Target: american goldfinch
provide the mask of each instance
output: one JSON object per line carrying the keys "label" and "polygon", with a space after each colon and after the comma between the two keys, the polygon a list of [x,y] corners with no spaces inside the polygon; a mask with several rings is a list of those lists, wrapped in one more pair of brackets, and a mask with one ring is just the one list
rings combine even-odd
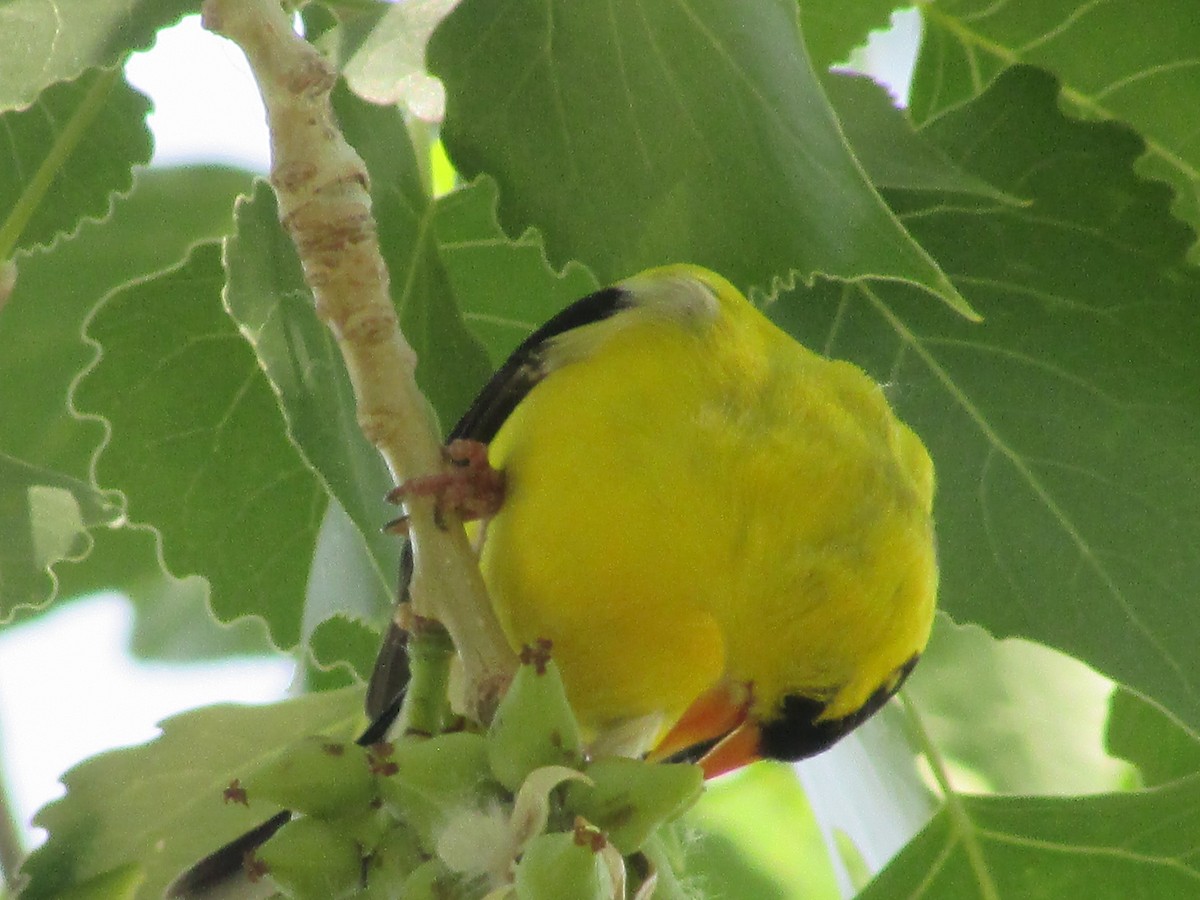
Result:
{"label": "american goldfinch", "polygon": [[[932,514],[933,467],[921,440],[893,415],[881,387],[854,365],[821,357],[779,330],[722,277],[695,266],[674,265],[645,272],[573,303],[525,340],[489,382],[449,436],[458,459],[470,468],[464,479],[415,479],[403,491],[455,492],[454,511],[485,517],[473,525],[482,575],[512,647],[550,644],[574,711],[595,751],[698,760],[709,777],[761,758],[797,759],[821,752],[868,718],[900,687],[926,645],[934,610],[937,574]],[[251,851],[275,834],[292,816],[284,811],[203,859],[168,888],[169,897],[214,897]],[[408,673],[402,629],[391,627],[368,691],[368,710],[375,720],[358,741],[365,746],[383,738],[395,717]],[[402,596],[412,560],[406,551]]]}
{"label": "american goldfinch", "polygon": [[938,578],[932,512],[933,465],[919,438],[894,416],[881,387],[856,366],[816,355],[775,326],[726,280],[697,266],[673,265],[648,271],[577,301],[531,335],[498,371],[451,433],[451,440],[486,443],[488,464],[503,475],[503,500],[478,532],[481,569],[496,611],[514,648],[549,639],[577,716],[598,747],[620,752],[699,757],[710,775],[762,758],[798,759],[821,752],[869,717],[897,690],[928,641]]}

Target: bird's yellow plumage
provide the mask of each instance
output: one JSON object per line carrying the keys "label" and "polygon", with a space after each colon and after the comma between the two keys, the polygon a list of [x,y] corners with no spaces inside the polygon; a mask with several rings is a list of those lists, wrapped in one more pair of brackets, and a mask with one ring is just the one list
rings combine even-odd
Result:
{"label": "bird's yellow plumage", "polygon": [[[933,613],[937,579],[932,520],[933,470],[921,441],[894,416],[880,387],[856,366],[815,355],[772,324],[725,280],[695,266],[673,266],[644,273],[609,290],[614,309],[535,336],[519,353],[537,368],[490,442],[489,461],[506,476],[504,502],[482,532],[481,565],[492,599],[514,645],[550,638],[576,713],[595,734],[641,719],[656,740],[706,693],[746,699],[744,714],[756,726],[780,725],[757,752],[796,757],[820,750],[885,700],[926,644]],[[815,739],[804,736],[812,723],[835,723]]]}
{"label": "bird's yellow plumage", "polygon": [[[820,752],[871,715],[897,689],[925,646],[933,616],[937,577],[932,519],[933,470],[921,441],[893,415],[879,386],[854,365],[822,358],[777,329],[724,279],[692,265],[649,271],[576,302],[531,335],[494,376],[450,434],[467,470],[416,479],[393,493],[443,494],[453,485],[457,514],[492,514],[474,528],[484,580],[514,649],[549,638],[579,722],[601,749],[698,759],[710,776],[762,757],[794,759]],[[213,896],[291,816],[286,810],[215,851],[173,882],[169,897]],[[357,743],[374,745],[394,723],[408,679],[405,631],[393,622],[366,695],[372,722]],[[411,576],[412,555],[405,552],[401,581]]]}

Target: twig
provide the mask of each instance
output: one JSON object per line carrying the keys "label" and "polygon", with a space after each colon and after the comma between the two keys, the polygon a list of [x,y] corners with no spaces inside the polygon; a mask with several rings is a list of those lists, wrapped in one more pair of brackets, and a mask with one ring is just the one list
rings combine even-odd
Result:
{"label": "twig", "polygon": [[[237,43],[245,53],[256,78],[269,117],[272,157],[271,181],[279,201],[280,219],[295,243],[321,319],[331,328],[342,352],[354,389],[359,423],[367,438],[378,448],[398,481],[439,471],[443,464],[440,443],[425,401],[414,381],[416,355],[401,335],[388,288],[388,274],[378,245],[365,165],[339,132],[328,98],[337,74],[315,49],[295,33],[278,0],[204,0],[203,25]],[[473,555],[457,521],[435,525],[431,502],[415,499],[408,505],[409,533],[414,543],[415,567],[411,593],[416,614],[441,621],[451,635],[465,666],[468,713],[485,715],[515,668],[515,661],[492,610]]]}

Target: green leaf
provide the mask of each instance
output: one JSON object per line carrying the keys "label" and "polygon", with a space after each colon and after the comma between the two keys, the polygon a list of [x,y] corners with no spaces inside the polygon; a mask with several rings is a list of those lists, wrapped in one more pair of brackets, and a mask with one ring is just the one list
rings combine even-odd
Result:
{"label": "green leaf", "polygon": [[1193,0],[1159,0],[1149,16],[1146,5],[1130,0],[1096,3],[1089,0],[1046,0],[1036,3],[995,3],[990,0],[943,0],[922,6],[926,37],[917,66],[911,102],[917,121],[929,119],[983,91],[1006,67],[1022,62],[1047,68],[1059,78],[1063,100],[1074,114],[1087,118],[1123,120],[1146,138],[1145,173],[1167,180],[1178,191],[1178,212],[1194,226],[1200,225],[1200,145],[1195,140],[1195,109],[1200,108],[1200,21]]}
{"label": "green leaf", "polygon": [[139,888],[144,880],[144,875],[139,865],[127,864],[89,878],[55,895],[55,900],[135,900]]}
{"label": "green leaf", "polygon": [[1200,875],[1195,852],[1200,843],[1200,780],[1198,776],[1160,788],[1132,793],[1068,798],[958,797],[861,894],[858,900],[891,900],[898,897],[919,897],[925,900],[963,900],[967,898],[1020,898],[1024,900],[1060,900],[1065,897],[1084,896],[1098,900],[1126,900],[1131,897],[1186,897],[1194,895]]}
{"label": "green leaf", "polygon": [[880,190],[919,190],[970,195],[989,201],[1016,204],[1019,200],[998,190],[983,180],[961,169],[915,131],[903,112],[895,107],[886,91],[868,77],[831,73],[823,79],[823,84],[850,146],[873,184]]}
{"label": "green leaf", "polygon": [[326,503],[326,494],[285,437],[276,400],[253,355],[219,303],[225,280],[216,243],[199,244],[181,266],[111,293],[86,324],[87,334],[101,348],[94,366],[79,382],[72,399],[77,409],[105,419],[111,436],[95,463],[95,479],[102,485],[118,488],[127,496],[130,519],[151,524],[162,534],[162,557],[173,572],[202,574],[212,583],[212,609],[223,621],[256,612],[266,618],[273,640],[289,647],[299,639],[300,610],[317,531]]}
{"label": "green leaf", "polygon": [[159,29],[174,22],[185,13],[199,10],[199,0],[90,0],[86,2],[46,2],[42,0],[10,0],[0,5],[0,110],[24,107],[32,103],[39,92],[54,82],[73,80],[89,67],[112,68],[131,51],[148,47]]}
{"label": "green leaf", "polygon": [[133,182],[132,167],[149,162],[153,146],[144,121],[151,104],[123,81],[117,71],[92,70],[73,81],[48,88],[29,108],[0,115],[0,133],[4,134],[0,178],[0,260],[9,258],[15,251],[47,246],[63,235],[74,232],[83,218],[102,219],[109,214],[114,194],[129,192]]}
{"label": "green leaf", "polygon": [[799,6],[804,42],[815,69],[820,72],[847,60],[852,50],[865,43],[871,32],[888,27],[892,11],[907,4],[893,0],[858,0],[850,4],[842,0],[805,0]]}
{"label": "green leaf", "polygon": [[373,209],[378,223],[381,248],[390,273],[392,298],[400,316],[401,330],[418,355],[417,380],[446,429],[460,417],[492,371],[481,342],[466,327],[441,260],[433,227],[434,207],[422,185],[417,159],[402,117],[397,109],[376,107],[357,99],[346,90],[334,91],[335,111],[347,138],[364,159],[370,172]]}
{"label": "green leaf", "polygon": [[115,523],[121,512],[118,504],[85,482],[0,454],[0,533],[4,536],[0,544],[0,623],[9,620],[17,609],[24,606],[41,607],[54,595],[55,577],[50,571],[59,561],[80,559],[89,552],[91,545],[88,529]]}
{"label": "green leaf", "polygon": [[313,695],[264,706],[216,705],[170,718],[161,725],[162,737],[142,746],[106,753],[85,762],[65,774],[66,796],[42,809],[34,822],[49,831],[48,841],[32,854],[22,870],[32,878],[22,896],[31,900],[53,897],[115,867],[139,862],[145,878],[134,896],[140,900],[159,900],[167,884],[180,872],[228,840],[278,811],[276,807],[252,803],[249,807],[223,801],[223,792],[233,779],[245,777],[283,747],[304,735],[319,734],[349,739],[361,723],[361,688]]}
{"label": "green leaf", "polygon": [[773,312],[808,344],[857,361],[891,387],[893,401],[929,447],[939,473],[938,520],[942,607],[957,621],[979,623],[997,636],[1024,636],[1068,653],[1163,706],[1193,731],[1200,731],[1200,661],[1193,643],[1200,555],[1200,276],[1182,261],[1190,236],[1167,212],[1168,190],[1133,174],[1141,143],[1121,126],[1068,121],[1056,107],[1054,83],[1045,73],[1026,68],[1011,71],[977,102],[925,129],[924,134],[962,165],[1002,189],[1031,198],[1029,207],[972,212],[920,202],[904,214],[914,233],[946,266],[985,321],[972,325],[931,307],[912,290],[846,291],[831,285],[777,304]]}
{"label": "green leaf", "polygon": [[[81,339],[84,318],[109,290],[133,278],[175,264],[198,239],[219,235],[231,227],[233,197],[250,185],[251,175],[213,165],[184,168],[143,170],[136,175],[133,193],[115,202],[112,215],[103,222],[85,222],[73,237],[58,241],[50,251],[33,253],[20,259],[17,286],[0,316],[0,347],[20,347],[20,353],[5,353],[0,368],[0,449],[83,480],[89,477],[90,459],[104,437],[99,422],[71,417],[66,404],[70,385],[95,354]],[[259,650],[267,646],[259,626],[214,627],[204,605],[208,587],[198,578],[183,583],[168,578],[162,570],[153,536],[142,530],[108,528],[93,532],[95,547],[87,559],[58,570],[60,595],[64,598],[116,588],[131,598],[137,610],[132,638],[135,654],[189,659],[217,652]]]}
{"label": "green leaf", "polygon": [[[370,675],[380,643],[382,624],[390,615],[397,596],[398,562],[390,572],[381,573],[367,551],[360,531],[335,498],[331,498],[317,540],[305,602],[303,632],[316,665],[326,669],[340,669],[331,681],[340,686]],[[329,685],[331,679],[323,679],[321,685]]]}
{"label": "green leaf", "polygon": [[936,264],[908,235],[874,191],[848,149],[803,49],[794,1],[745,0],[732,7],[724,0],[698,0],[687,5],[516,0],[501,3],[466,0],[446,18],[429,43],[429,64],[448,89],[443,138],[456,167],[469,177],[488,172],[500,186],[500,219],[510,235],[534,226],[542,232],[552,264],[581,260],[605,284],[652,265],[682,260],[709,266],[744,288],[825,273],[848,279],[885,278],[919,283],[962,312],[970,312]]}
{"label": "green leaf", "polygon": [[224,258],[229,280],[225,293],[226,306],[258,358],[258,362],[279,399],[289,437],[356,526],[374,565],[375,584],[371,593],[377,618],[389,604],[378,601],[392,592],[398,563],[397,540],[382,533],[379,527],[394,514],[382,499],[393,484],[379,453],[365,438],[358,425],[352,386],[332,332],[317,318],[293,243],[280,226],[274,195],[267,182],[259,182],[252,197],[239,199],[235,212],[236,232],[226,241]]}
{"label": "green leaf", "polygon": [[380,648],[380,630],[363,622],[339,615],[335,615],[321,622],[308,639],[313,661],[322,671],[322,677],[308,680],[307,685],[310,690],[328,690],[332,688],[363,683],[370,675]]}
{"label": "green leaf", "polygon": [[555,273],[546,261],[543,244],[536,232],[528,231],[516,240],[507,239],[496,218],[497,188],[493,180],[485,176],[438,199],[434,223],[441,257],[456,297],[461,301],[465,319],[487,347],[492,367],[498,367],[530,332],[572,302],[600,288],[591,273],[577,263],[569,264],[560,275]]}
{"label": "green leaf", "polygon": [[317,45],[336,59],[348,86],[357,95],[374,103],[391,105],[403,103],[411,113],[428,121],[437,121],[441,116],[444,96],[440,84],[425,71],[425,47],[434,28],[459,0],[409,0],[398,4],[380,4],[377,8],[346,19],[341,25],[322,36]]}
{"label": "green leaf", "polygon": [[232,226],[232,199],[250,184],[249,174],[218,167],[198,167],[185,169],[140,171],[132,194],[117,201],[107,221],[85,223],[74,237],[59,241],[50,251],[33,253],[20,259],[17,284],[0,317],[0,347],[20,347],[20,353],[5,353],[0,364],[0,405],[0,449],[86,480],[92,455],[104,436],[97,423],[71,417],[66,404],[70,385],[95,354],[80,337],[84,320],[107,292],[135,278],[176,264],[197,240],[222,234]]}
{"label": "green leaf", "polygon": [[1153,787],[1200,773],[1200,739],[1167,716],[1162,710],[1128,690],[1121,688],[1113,693],[1106,741],[1109,752],[1136,765],[1146,785]]}
{"label": "green leaf", "polygon": [[1075,660],[1040,645],[1018,640],[995,641],[980,628],[956,626],[943,614],[916,670],[903,689],[909,702],[913,704],[942,756],[951,764],[956,783],[971,789],[1017,794],[1067,795],[1113,791],[1129,783],[1130,769],[1105,754],[1103,739],[1113,685]]}

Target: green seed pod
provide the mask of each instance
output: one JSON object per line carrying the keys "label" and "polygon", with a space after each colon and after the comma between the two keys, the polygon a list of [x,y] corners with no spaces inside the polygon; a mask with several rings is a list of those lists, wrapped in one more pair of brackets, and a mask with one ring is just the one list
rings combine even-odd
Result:
{"label": "green seed pod", "polygon": [[417,836],[412,830],[401,823],[394,823],[393,827],[386,832],[375,851],[374,856],[383,865],[393,868],[407,876],[428,859],[420,846]]}
{"label": "green seed pod", "polygon": [[387,810],[368,804],[350,810],[338,816],[323,819],[340,833],[355,840],[366,855],[373,853],[395,823],[395,818]]}
{"label": "green seed pod", "polygon": [[636,852],[659,825],[680,815],[696,801],[702,793],[704,776],[701,769],[696,765],[655,763],[613,756],[593,762],[584,771],[593,783],[573,782],[567,789],[565,807],[602,828],[612,843],[624,854]]}
{"label": "green seed pod", "polygon": [[605,840],[598,831],[577,826],[573,832],[542,834],[530,842],[516,867],[514,884],[517,900],[611,900],[613,893],[612,883],[600,855]]}
{"label": "green seed pod", "polygon": [[465,882],[460,876],[452,872],[439,860],[434,859],[424,863],[411,873],[404,883],[402,891],[397,895],[405,900],[465,900],[468,895]]}
{"label": "green seed pod", "polygon": [[466,807],[478,807],[500,793],[491,779],[485,738],[481,735],[461,732],[440,735],[429,739],[408,738],[395,743],[389,758],[389,774],[381,776],[377,782],[380,795],[391,813],[411,827],[420,840],[425,851],[432,855],[436,848],[437,833],[449,815]]}
{"label": "green seed pod", "polygon": [[264,800],[298,812],[315,816],[330,817],[366,806],[374,795],[374,780],[369,767],[366,749],[355,744],[318,737],[306,737],[286,748],[243,780],[247,797],[252,801]]}
{"label": "green seed pod", "polygon": [[411,873],[427,860],[414,833],[405,825],[394,822],[392,827],[384,833],[368,859],[364,874],[366,885],[360,896],[369,900],[393,900],[401,896],[404,883]]}
{"label": "green seed pod", "polygon": [[558,668],[548,656],[548,646],[522,653],[523,663],[498,708],[488,731],[488,756],[495,779],[515,793],[532,770],[547,766],[565,766],[579,768],[583,758],[580,732],[567,698]]}
{"label": "green seed pod", "polygon": [[396,900],[407,896],[404,892],[404,884],[405,878],[397,873],[387,870],[377,870],[370,865],[365,873],[366,884],[361,891],[352,896],[358,900]]}
{"label": "green seed pod", "polygon": [[353,892],[358,888],[361,876],[362,862],[361,852],[356,842],[323,820],[307,816],[292,820],[279,829],[255,854],[257,861],[265,866],[266,873],[284,895],[295,900],[336,900]]}

